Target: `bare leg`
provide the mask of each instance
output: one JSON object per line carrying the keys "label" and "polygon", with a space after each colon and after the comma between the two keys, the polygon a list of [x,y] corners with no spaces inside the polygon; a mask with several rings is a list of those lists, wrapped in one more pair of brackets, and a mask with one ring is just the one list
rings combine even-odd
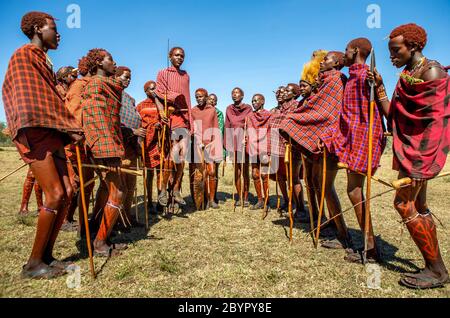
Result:
{"label": "bare leg", "polygon": [[[416,201],[421,194],[422,198],[426,197],[426,193],[421,193],[424,184],[424,181],[413,181],[411,186],[398,190],[394,202],[394,206],[399,213],[408,229],[411,236],[416,245],[419,249],[425,261],[425,269],[417,274],[409,274],[401,280],[401,283],[409,287],[416,288],[424,288],[435,287],[436,281],[430,283],[429,278],[436,279],[439,284],[443,285],[448,279],[449,275],[440,253],[435,224],[432,217],[429,213],[419,213],[416,209]],[[400,173],[399,178],[406,176]]]}

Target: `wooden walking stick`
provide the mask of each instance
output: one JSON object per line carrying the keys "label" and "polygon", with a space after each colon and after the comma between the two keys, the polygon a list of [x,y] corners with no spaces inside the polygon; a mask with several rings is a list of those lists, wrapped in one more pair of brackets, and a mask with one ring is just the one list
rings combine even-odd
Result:
{"label": "wooden walking stick", "polygon": [[[326,186],[327,162],[327,152],[325,146],[323,149],[323,155],[322,166],[323,164],[322,171],[322,179],[321,196],[319,208],[318,223],[316,235],[315,240],[315,242],[318,242],[319,240],[321,225],[321,219],[323,214],[324,206],[324,202]],[[317,243],[315,247],[317,248]]]}
{"label": "wooden walking stick", "polygon": [[143,168],[144,168],[142,172],[143,178],[143,182],[144,202],[145,216],[146,222],[146,229],[148,229],[149,225],[149,216],[147,204],[147,170],[145,164],[145,140],[144,140],[142,141],[141,141],[142,161]]}
{"label": "wooden walking stick", "polygon": [[[276,185],[276,189],[277,203],[277,211],[280,212],[280,207],[281,201],[280,203],[281,199],[279,194],[278,185],[278,171],[275,172]],[[281,213],[280,214],[281,216]]]}
{"label": "wooden walking stick", "polygon": [[118,167],[109,167],[104,165],[90,164],[82,164],[83,167],[98,169],[112,171],[116,172],[129,174],[138,176],[142,176],[143,175],[139,172],[135,170]]}
{"label": "wooden walking stick", "polygon": [[[367,254],[368,242],[370,219],[370,206],[371,188],[372,172],[373,150],[373,129],[374,119],[375,97],[375,83],[372,81],[370,81],[370,94],[369,117],[368,147],[368,158],[367,177],[367,181],[366,198],[368,198],[365,205],[364,237],[363,263],[365,264],[367,261]],[[375,55],[373,47],[371,53],[371,59],[370,70],[373,74],[375,67]]]}
{"label": "wooden walking stick", "polygon": [[[377,177],[372,175],[372,180],[374,180],[380,183],[381,184],[386,185],[384,186],[392,187],[392,184],[389,182]],[[340,162],[337,165],[338,169],[345,169],[349,170],[348,165],[344,163]],[[367,174],[361,172],[355,171],[351,171],[353,172],[367,177]]]}
{"label": "wooden walking stick", "polygon": [[15,169],[11,172],[4,176],[0,178],[0,182],[7,178],[18,171],[29,164],[25,163],[23,164],[17,168]]}
{"label": "wooden walking stick", "polygon": [[288,150],[289,170],[289,202],[288,206],[290,225],[290,242],[292,243],[293,237],[292,239],[293,225],[293,213],[292,208],[293,188],[293,176],[292,155],[292,142],[290,137],[289,139],[289,143],[287,148]]}
{"label": "wooden walking stick", "polygon": [[[137,222],[139,222],[138,210],[138,206],[137,191],[137,182],[134,190],[135,212],[135,217]],[[139,170],[139,158],[136,158],[136,166]]]}
{"label": "wooden walking stick", "polygon": [[247,118],[245,119],[244,128],[244,134],[242,150],[241,159],[241,172],[242,176],[241,189],[241,195],[240,193],[241,201],[241,213],[243,213],[244,203],[244,199],[243,201],[245,183],[244,172],[245,153],[246,149],[246,139],[247,122]]}
{"label": "wooden walking stick", "polygon": [[236,169],[237,153],[238,152],[234,151],[233,174],[233,182],[234,180],[233,189],[233,212],[235,212],[236,208],[236,204],[235,195],[237,191],[236,190],[236,173],[237,175]]}
{"label": "wooden walking stick", "polygon": [[92,276],[95,280],[96,276],[93,260],[93,255],[92,251],[90,233],[88,220],[88,216],[86,202],[84,184],[83,171],[83,167],[81,161],[80,149],[78,144],[76,144],[76,149],[77,161],[79,173],[81,197],[83,212],[85,228],[86,236],[86,240],[90,262],[90,268]]}
{"label": "wooden walking stick", "polygon": [[317,248],[317,242],[315,238],[314,231],[314,218],[312,208],[312,201],[313,199],[310,190],[308,179],[308,173],[306,165],[306,161],[304,155],[301,155],[302,159],[303,172],[305,185],[306,190],[308,198],[308,209],[310,220],[310,228],[311,232],[310,233],[312,237],[314,247]]}
{"label": "wooden walking stick", "polygon": [[[267,216],[268,215],[268,211],[267,207],[269,196],[269,188],[270,176],[271,162],[271,158],[269,158],[268,170],[266,175],[267,179],[267,189],[265,192],[265,197],[263,211],[263,215],[262,219],[264,220]],[[264,184],[263,187],[264,189]]]}
{"label": "wooden walking stick", "polygon": [[[412,181],[412,179],[408,177],[407,177],[392,181],[392,187],[396,189],[397,190],[403,187],[410,185]],[[450,176],[450,172],[445,172],[441,173],[432,179],[441,178],[446,176]]]}

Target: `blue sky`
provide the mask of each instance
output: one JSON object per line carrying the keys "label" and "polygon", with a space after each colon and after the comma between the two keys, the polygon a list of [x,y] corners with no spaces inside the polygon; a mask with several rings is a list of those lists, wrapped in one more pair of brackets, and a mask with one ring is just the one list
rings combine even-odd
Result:
{"label": "blue sky", "polygon": [[[183,46],[187,52],[184,67],[191,76],[191,95],[197,87],[203,87],[217,94],[219,99],[218,107],[223,110],[231,103],[230,93],[233,87],[240,86],[245,90],[245,102],[249,103],[254,92],[266,95],[266,108],[271,109],[276,103],[272,91],[280,85],[292,82],[298,82],[303,65],[315,49],[344,50],[349,40],[358,37],[368,37],[372,42],[376,53],[378,69],[384,77],[390,95],[397,80],[399,71],[390,64],[386,37],[395,26],[413,21],[428,30],[429,42],[424,51],[425,55],[446,65],[450,64],[449,18],[450,4],[449,0],[435,1],[410,1],[348,0],[337,1],[265,0],[161,0],[141,1],[105,0],[87,1],[83,0],[57,1],[16,0],[12,1],[1,1],[0,8],[1,49],[0,54],[0,79],[2,83],[11,54],[28,40],[20,31],[20,19],[24,13],[35,10],[48,12],[59,19],[58,26],[62,39],[59,50],[49,52],[56,68],[65,65],[76,65],[79,58],[95,47],[101,47],[110,51],[118,65],[126,65],[132,69],[132,81],[128,91],[139,102],[145,98],[142,87],[147,80],[155,78],[159,69],[166,67],[167,40],[170,39],[171,46]],[[66,21],[70,14],[65,11],[72,2],[81,7],[81,29],[72,29],[67,27]],[[381,9],[381,28],[368,28],[366,22],[369,15],[366,11],[369,4],[377,4]],[[5,121],[3,106],[0,101],[0,121]]]}

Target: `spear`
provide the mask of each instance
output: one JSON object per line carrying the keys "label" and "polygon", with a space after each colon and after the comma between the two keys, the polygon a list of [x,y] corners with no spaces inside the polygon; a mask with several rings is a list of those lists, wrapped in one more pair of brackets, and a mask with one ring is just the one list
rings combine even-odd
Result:
{"label": "spear", "polygon": [[[368,147],[368,158],[367,177],[367,181],[366,198],[368,198],[365,205],[364,237],[364,244],[363,259],[364,265],[367,261],[367,257],[368,239],[369,234],[370,212],[371,183],[372,177],[373,146],[373,129],[374,119],[375,97],[375,86],[373,81],[369,81],[370,89],[370,94],[369,117]],[[375,67],[375,55],[373,47],[371,51],[371,57],[370,70],[373,74]]]}

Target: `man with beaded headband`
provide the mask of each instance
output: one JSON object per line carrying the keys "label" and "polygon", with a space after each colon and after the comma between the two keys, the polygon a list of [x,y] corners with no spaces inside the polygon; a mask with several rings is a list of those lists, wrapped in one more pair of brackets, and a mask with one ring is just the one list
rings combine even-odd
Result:
{"label": "man with beaded headband", "polygon": [[[395,28],[390,34],[389,48],[391,60],[394,66],[398,68],[404,67],[390,103],[387,97],[381,76],[375,70],[376,97],[386,115],[393,134],[393,168],[399,171],[399,178],[409,177],[413,180],[410,185],[397,191],[394,202],[395,208],[399,213],[413,240],[419,249],[425,261],[425,268],[416,273],[406,273],[399,282],[406,287],[421,289],[440,287],[449,282],[449,275],[440,253],[436,230],[436,226],[426,201],[427,193],[427,181],[439,174],[445,164],[449,150],[450,130],[448,122],[450,115],[450,108],[448,104],[450,99],[450,78],[444,68],[436,61],[431,60],[425,57],[422,52],[427,42],[427,34],[423,28],[413,23],[409,23]],[[374,74],[369,74],[370,79],[374,78]]]}

